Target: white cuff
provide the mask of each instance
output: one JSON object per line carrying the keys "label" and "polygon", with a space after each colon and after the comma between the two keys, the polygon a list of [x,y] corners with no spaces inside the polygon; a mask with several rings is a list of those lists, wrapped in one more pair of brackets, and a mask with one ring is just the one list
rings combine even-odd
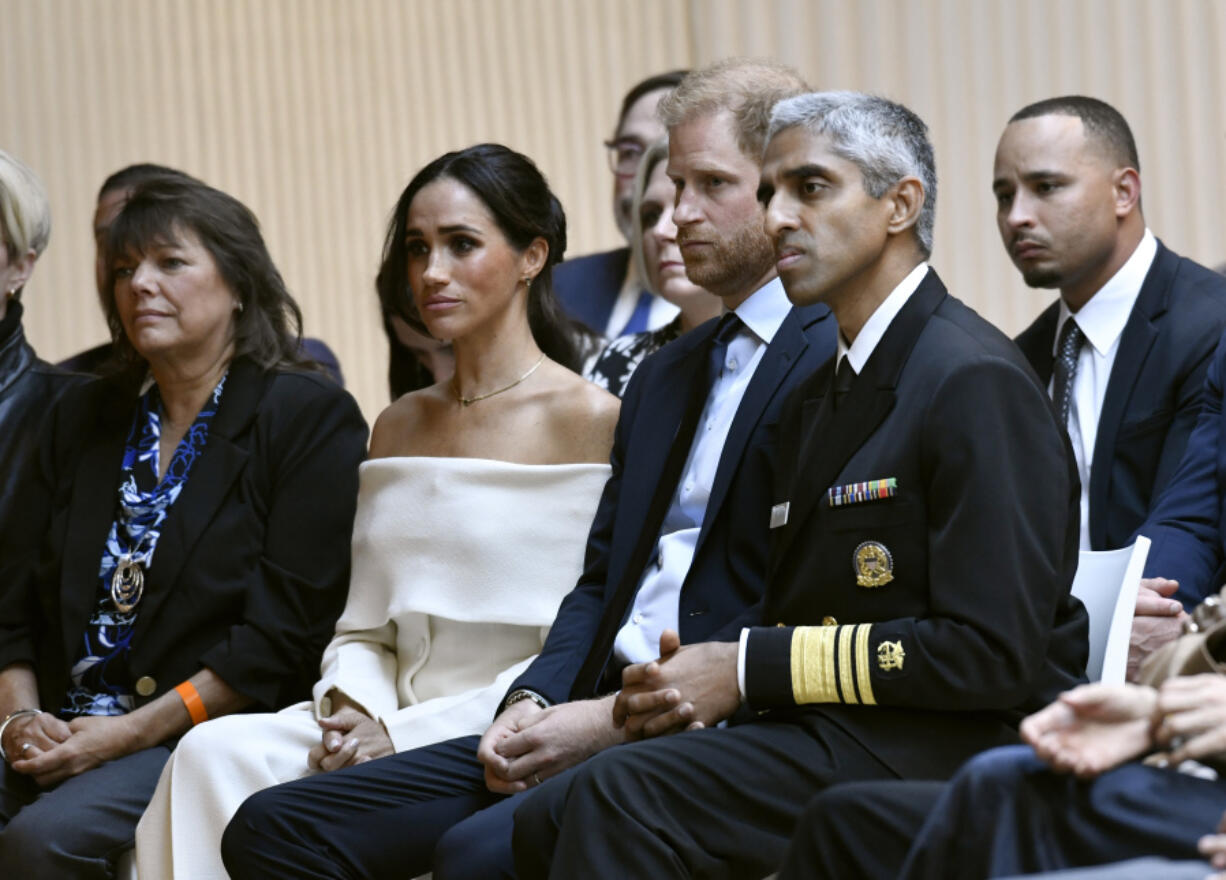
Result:
{"label": "white cuff", "polygon": [[746,700],[745,667],[746,649],[747,641],[750,629],[746,627],[741,630],[739,641],[737,662],[737,680],[740,699],[743,704]]}

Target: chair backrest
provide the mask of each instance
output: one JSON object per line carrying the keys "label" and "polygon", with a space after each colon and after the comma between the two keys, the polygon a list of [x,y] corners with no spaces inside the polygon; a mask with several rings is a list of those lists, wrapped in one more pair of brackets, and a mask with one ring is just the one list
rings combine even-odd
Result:
{"label": "chair backrest", "polygon": [[1077,570],[1071,591],[1085,606],[1089,617],[1089,639],[1090,647],[1087,675],[1090,681],[1118,684],[1124,683],[1134,610],[1141,577],[1150,546],[1150,539],[1139,535],[1132,546],[1110,551],[1080,551]]}

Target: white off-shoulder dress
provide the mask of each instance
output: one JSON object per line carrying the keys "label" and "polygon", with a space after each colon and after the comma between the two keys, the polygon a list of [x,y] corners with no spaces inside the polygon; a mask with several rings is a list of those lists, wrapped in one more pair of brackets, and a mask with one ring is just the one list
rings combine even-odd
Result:
{"label": "white off-shoulder dress", "polygon": [[321,703],[330,691],[344,693],[385,725],[397,752],[485,730],[507,688],[538,652],[559,605],[580,574],[588,530],[610,469],[598,464],[526,465],[479,459],[402,457],[377,459],[363,463],[352,547],[352,573],[348,601],[324,656],[314,699],[273,714],[238,714],[207,721],[190,731],[174,750],[136,832],[136,867],[142,880],[228,877],[220,859],[220,839],[228,821],[247,797],[264,788],[308,775],[307,752],[321,740]]}

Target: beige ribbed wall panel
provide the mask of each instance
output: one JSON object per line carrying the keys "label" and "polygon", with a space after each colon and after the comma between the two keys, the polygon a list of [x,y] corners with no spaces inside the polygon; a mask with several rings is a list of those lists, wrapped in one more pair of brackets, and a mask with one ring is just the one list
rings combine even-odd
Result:
{"label": "beige ribbed wall panel", "polygon": [[958,293],[1011,333],[1020,329],[1051,296],[1024,289],[996,237],[989,186],[994,143],[1009,113],[1029,101],[1067,91],[1092,93],[1119,105],[1136,129],[1143,164],[1146,213],[1152,227],[1175,248],[1210,264],[1226,257],[1226,119],[1226,77],[1220,49],[1226,44],[1226,5],[1212,0],[605,0],[18,0],[0,0],[0,144],[33,165],[49,186],[55,219],[52,244],[27,292],[28,332],[41,352],[54,359],[100,340],[104,329],[93,299],[91,217],[95,189],[108,172],[133,161],[156,161],[184,168],[237,195],[260,216],[273,253],[302,305],[309,333],[325,338],[340,354],[350,386],[371,419],[385,403],[385,355],[372,288],[387,212],[414,170],[442,151],[482,140],[501,140],[537,159],[561,197],[571,220],[571,254],[616,244],[601,148],[625,86],[647,73],[735,54],[772,55],[794,64],[818,87],[868,89],[913,106],[932,126],[941,179],[935,264]]}

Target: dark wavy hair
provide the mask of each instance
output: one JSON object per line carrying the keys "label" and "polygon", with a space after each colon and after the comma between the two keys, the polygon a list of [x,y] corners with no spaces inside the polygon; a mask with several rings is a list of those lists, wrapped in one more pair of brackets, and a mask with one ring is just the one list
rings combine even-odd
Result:
{"label": "dark wavy hair", "polygon": [[535,342],[549,358],[577,372],[581,369],[584,346],[590,333],[563,312],[552,290],[552,267],[561,261],[566,247],[566,221],[564,211],[537,167],[529,158],[502,145],[486,143],[447,153],[429,163],[414,176],[395,205],[386,236],[376,286],[383,313],[397,315],[422,332],[428,333],[413,303],[407,273],[407,214],[414,196],[428,184],[446,177],[465,185],[485,204],[507,242],[520,253],[539,237],[548,244],[547,262],[530,287],[528,297],[528,320]]}
{"label": "dark wavy hair", "polygon": [[235,316],[235,357],[245,356],[264,368],[279,366],[313,367],[313,363],[300,354],[302,317],[268,251],[253,213],[235,198],[192,178],[161,177],[138,184],[108,231],[106,246],[107,274],[106,317],[117,352],[128,366],[141,367],[145,362],[126,338],[115,305],[114,291],[117,261],[177,240],[184,232],[194,235],[213,258],[222,277],[243,307]]}

